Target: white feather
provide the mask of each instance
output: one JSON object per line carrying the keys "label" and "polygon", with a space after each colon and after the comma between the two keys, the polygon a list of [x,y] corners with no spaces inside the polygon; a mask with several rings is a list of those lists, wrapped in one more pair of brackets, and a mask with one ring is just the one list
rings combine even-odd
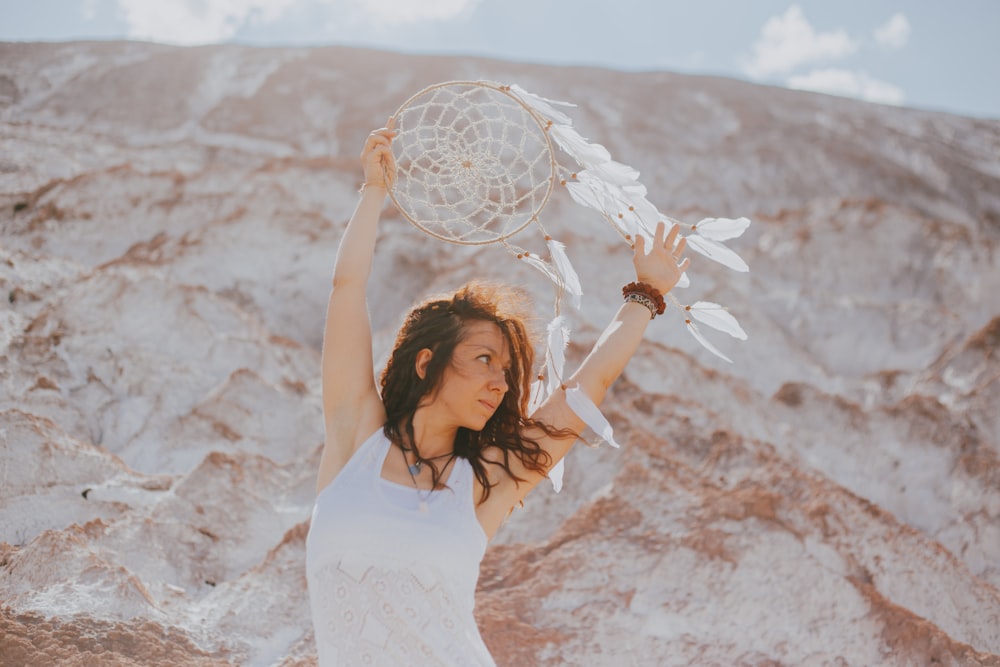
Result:
{"label": "white feather", "polygon": [[744,272],[750,271],[748,265],[733,251],[719,242],[704,238],[695,234],[687,235],[687,247],[710,259],[737,271]]}
{"label": "white feather", "polygon": [[552,484],[555,493],[559,493],[561,490],[563,485],[564,469],[564,459],[561,459],[549,470],[548,477]]}
{"label": "white feather", "polygon": [[613,160],[609,160],[596,164],[587,165],[587,170],[593,175],[610,184],[621,186],[634,186],[640,174],[639,171],[628,165],[623,164]]}
{"label": "white feather", "polygon": [[575,107],[576,105],[571,103],[553,100],[541,97],[525,90],[516,84],[510,85],[510,91],[523,102],[534,110],[542,115],[547,117],[557,123],[568,125],[572,124],[572,119],[568,116],[552,106],[553,104],[568,107]]}
{"label": "white feather", "polygon": [[558,287],[563,288],[563,282],[559,275],[547,262],[536,256],[525,252],[521,257],[521,259],[544,274],[554,284]]}
{"label": "white feather", "polygon": [[567,182],[566,187],[574,201],[583,206],[589,208],[602,212],[605,210],[605,206],[598,193],[586,184],[579,182]]}
{"label": "white feather", "polygon": [[645,197],[648,191],[644,185],[638,182],[622,186],[628,196]]}
{"label": "white feather", "polygon": [[566,253],[564,244],[553,239],[548,239],[547,244],[556,270],[561,276],[564,282],[566,290],[571,294],[574,307],[579,310],[581,306],[582,289],[579,278]]}
{"label": "white feather", "polygon": [[584,206],[598,211],[604,214],[622,233],[634,235],[637,221],[631,219],[627,221],[617,216],[625,208],[615,197],[611,186],[592,178],[578,182],[569,182],[566,186],[572,198],[578,203]]}
{"label": "white feather", "polygon": [[604,214],[608,217],[615,218],[621,207],[603,183],[598,183],[591,181],[568,182],[566,186],[571,196],[578,204],[595,210]]}
{"label": "white feather", "polygon": [[626,200],[633,209],[638,221],[639,232],[645,237],[647,244],[652,241],[656,227],[659,221],[664,220],[664,217],[648,199],[643,195],[632,194],[630,185],[623,188],[626,192]]}
{"label": "white feather", "polygon": [[589,142],[569,125],[553,125],[549,131],[550,135],[563,150],[581,165],[590,167],[611,161],[611,155],[603,145]]}
{"label": "white feather", "polygon": [[612,446],[618,448],[618,444],[614,439],[613,428],[591,399],[577,386],[565,390],[567,406],[592,430],[603,440]]}
{"label": "white feather", "polygon": [[723,241],[741,236],[752,223],[747,217],[741,217],[736,219],[722,218],[706,218],[702,220],[695,225],[695,231],[702,237],[716,241]]}
{"label": "white feather", "polygon": [[[628,194],[625,188],[608,182],[596,175],[590,169],[581,171],[577,175],[577,183],[568,183],[567,187],[573,186],[570,194],[576,199],[576,193],[582,197],[586,197],[589,203],[583,205],[601,211],[623,233],[634,237],[638,234],[642,234],[651,240],[652,235],[647,233],[642,221],[634,211],[635,207],[633,201],[637,197]],[[582,203],[578,198],[578,203]]]}
{"label": "white feather", "polygon": [[690,306],[688,310],[695,319],[717,330],[722,331],[740,340],[747,340],[747,335],[738,322],[723,306],[712,302],[698,301]]}
{"label": "white feather", "polygon": [[563,381],[565,360],[565,352],[569,342],[569,331],[565,324],[565,319],[561,316],[557,316],[547,324],[546,355],[546,372],[548,384],[547,388],[549,395],[558,390]]}
{"label": "white feather", "polygon": [[686,324],[689,331],[701,345],[717,356],[726,361],[732,364],[732,360],[727,357],[722,353],[709,341],[701,333],[693,321],[687,319]]}

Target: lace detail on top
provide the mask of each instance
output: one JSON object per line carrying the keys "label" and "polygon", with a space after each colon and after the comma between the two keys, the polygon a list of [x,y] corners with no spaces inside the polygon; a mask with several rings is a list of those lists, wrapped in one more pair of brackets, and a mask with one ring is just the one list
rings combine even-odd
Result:
{"label": "lace detail on top", "polygon": [[307,578],[320,667],[391,666],[495,667],[473,617],[474,593],[487,540],[475,515],[472,468],[468,461],[458,458],[447,480],[448,488],[429,493],[427,513],[419,511],[419,493],[381,478],[381,468],[391,445],[380,430],[362,445],[337,476],[317,497],[306,545]]}
{"label": "lace detail on top", "polygon": [[474,624],[456,603],[453,593],[443,586],[436,572],[378,567],[344,559],[336,563],[328,563],[314,573],[312,586],[327,593],[316,601],[314,614],[317,641],[327,644],[322,647],[336,656],[334,665],[452,667],[494,666],[493,662],[481,640]]}

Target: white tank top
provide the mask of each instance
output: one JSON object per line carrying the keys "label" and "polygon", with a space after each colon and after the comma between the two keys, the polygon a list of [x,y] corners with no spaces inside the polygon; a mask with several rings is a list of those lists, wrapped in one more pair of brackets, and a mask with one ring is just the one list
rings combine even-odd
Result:
{"label": "white tank top", "polygon": [[[306,545],[307,580],[320,667],[391,666],[432,666],[467,667],[496,666],[480,636],[473,613],[475,590],[487,540],[475,512],[473,470],[467,459],[456,458],[445,489],[430,491],[400,485],[382,478],[381,469],[392,444],[380,429],[363,443],[342,470],[316,497]],[[419,507],[426,500],[426,513]]]}

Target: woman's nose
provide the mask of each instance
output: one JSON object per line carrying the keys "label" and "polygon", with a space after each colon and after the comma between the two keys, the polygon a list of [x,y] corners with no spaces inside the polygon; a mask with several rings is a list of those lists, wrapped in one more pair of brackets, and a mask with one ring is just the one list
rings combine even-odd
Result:
{"label": "woman's nose", "polygon": [[494,373],[491,379],[491,388],[499,390],[502,393],[506,393],[509,388],[507,381],[507,375],[506,371],[501,370],[497,373]]}

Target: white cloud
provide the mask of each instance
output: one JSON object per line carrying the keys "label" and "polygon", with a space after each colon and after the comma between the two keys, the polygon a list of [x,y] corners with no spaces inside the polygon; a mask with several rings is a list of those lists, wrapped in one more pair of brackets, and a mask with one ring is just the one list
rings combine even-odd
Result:
{"label": "white cloud", "polygon": [[[117,0],[126,21],[129,37],[178,44],[199,44],[214,43],[230,39],[243,27],[250,24],[264,24],[276,21],[297,7],[307,4],[322,5],[338,18],[331,21],[332,26],[338,25],[347,17],[361,18],[364,23],[375,29],[380,25],[394,25],[417,22],[454,19],[473,9],[482,0]],[[84,0],[89,4],[95,0]]]}
{"label": "white cloud", "polygon": [[871,78],[866,72],[835,68],[812,69],[808,74],[792,76],[787,80],[787,86],[791,88],[857,98],[872,102],[895,105],[901,105],[905,100],[904,91],[895,85]]}
{"label": "white cloud", "polygon": [[480,0],[352,0],[354,4],[372,19],[388,24],[397,24],[430,21],[450,20],[456,18],[469,11],[479,4]]}
{"label": "white cloud", "polygon": [[883,47],[890,50],[897,50],[903,48],[907,43],[911,30],[911,26],[905,15],[901,13],[897,13],[888,20],[886,24],[876,29],[874,33],[875,38],[878,44]]}
{"label": "white cloud", "polygon": [[752,47],[752,57],[742,63],[743,72],[755,79],[760,79],[776,74],[787,74],[800,65],[837,60],[854,53],[859,45],[842,29],[826,32],[817,32],[806,19],[801,9],[793,3],[783,15],[770,17],[763,26],[759,37]]}
{"label": "white cloud", "polygon": [[232,37],[244,24],[272,22],[301,1],[296,0],[118,0],[128,26],[128,37],[179,44],[203,44],[223,41]]}

